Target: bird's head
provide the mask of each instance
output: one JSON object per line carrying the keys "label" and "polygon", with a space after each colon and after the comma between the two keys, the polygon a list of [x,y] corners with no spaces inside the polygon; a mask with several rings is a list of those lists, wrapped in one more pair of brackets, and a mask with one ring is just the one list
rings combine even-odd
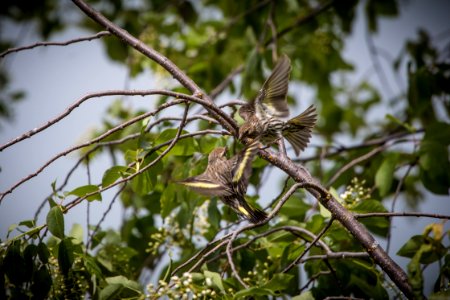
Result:
{"label": "bird's head", "polygon": [[261,130],[261,125],[259,121],[255,115],[251,115],[248,119],[247,118],[244,124],[239,128],[239,139],[242,140],[246,138],[256,139],[259,135]]}
{"label": "bird's head", "polygon": [[210,164],[218,160],[219,159],[226,159],[226,155],[227,149],[226,147],[220,147],[213,149],[210,153],[208,157],[208,163]]}

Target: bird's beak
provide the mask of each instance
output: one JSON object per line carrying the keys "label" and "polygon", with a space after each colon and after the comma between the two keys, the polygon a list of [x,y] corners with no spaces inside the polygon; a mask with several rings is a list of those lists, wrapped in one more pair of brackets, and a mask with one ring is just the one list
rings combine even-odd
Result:
{"label": "bird's beak", "polygon": [[238,133],[238,139],[241,140],[242,140],[244,133],[244,131],[240,129],[243,127],[239,128]]}

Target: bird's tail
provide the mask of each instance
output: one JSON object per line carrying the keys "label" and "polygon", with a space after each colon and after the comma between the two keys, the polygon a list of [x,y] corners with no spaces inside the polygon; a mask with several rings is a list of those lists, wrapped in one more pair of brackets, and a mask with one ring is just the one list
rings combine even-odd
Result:
{"label": "bird's tail", "polygon": [[289,120],[286,124],[285,128],[283,128],[283,135],[289,142],[293,147],[296,154],[298,156],[300,152],[304,150],[309,142],[311,135],[312,128],[315,126],[317,119],[317,114],[314,105],[311,105],[303,112],[299,115]]}
{"label": "bird's tail", "polygon": [[228,205],[232,207],[235,212],[240,216],[248,220],[253,223],[259,223],[266,220],[267,216],[265,212],[261,210],[256,208],[252,208],[246,201],[243,196],[236,195],[235,197],[223,197],[223,202]]}

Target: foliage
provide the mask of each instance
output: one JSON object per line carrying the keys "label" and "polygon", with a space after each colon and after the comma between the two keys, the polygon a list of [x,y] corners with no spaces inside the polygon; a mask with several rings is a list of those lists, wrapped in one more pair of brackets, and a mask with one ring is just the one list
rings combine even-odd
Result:
{"label": "foliage", "polygon": [[[80,158],[87,164],[101,155],[110,155],[122,164],[113,164],[105,171],[101,182],[88,184],[69,190],[54,187],[45,224],[37,225],[32,219],[10,227],[8,234],[16,230],[22,233],[4,241],[0,249],[0,295],[16,299],[28,298],[77,299],[86,296],[94,299],[195,298],[208,299],[261,299],[291,296],[295,299],[322,299],[329,296],[384,299],[400,292],[369,257],[357,239],[322,206],[309,199],[303,189],[296,190],[270,223],[245,230],[230,242],[232,260],[244,284],[235,275],[222,237],[239,226],[236,215],[215,198],[202,197],[176,184],[177,180],[202,173],[207,163],[207,154],[216,147],[226,146],[235,154],[243,145],[223,131],[221,125],[205,114],[191,113],[199,108],[191,105],[186,127],[182,128],[181,113],[175,117],[157,113],[122,129],[122,124],[145,113],[126,108],[119,99],[112,104],[103,124],[91,138],[96,138],[119,125],[119,130],[79,151]],[[398,71],[407,64],[408,87],[393,99],[387,99],[365,79],[350,86],[345,77],[355,67],[342,57],[347,35],[352,31],[358,5],[365,5],[365,15],[371,34],[377,31],[379,19],[384,16],[396,17],[401,8],[396,1],[238,1],[145,1],[134,3],[117,0],[107,2],[91,1],[105,16],[171,60],[206,91],[211,93],[231,73],[238,69],[236,78],[229,82],[225,91],[249,100],[256,94],[272,64],[274,53],[286,53],[292,60],[291,84],[298,83],[314,88],[320,120],[314,134],[323,145],[312,150],[313,155],[296,161],[306,162],[313,176],[329,184],[330,193],[349,211],[356,215],[388,212],[386,200],[394,198],[409,202],[412,207],[424,200],[424,191],[442,195],[449,195],[450,179],[449,147],[450,143],[449,69],[448,58],[433,45],[433,38],[421,30],[416,40],[407,41],[404,52],[392,65]],[[444,238],[448,234],[442,223],[430,223],[422,233],[411,237],[397,254],[410,259],[407,272],[416,297],[421,299],[423,292],[423,269],[438,261],[441,269],[434,279],[436,297],[447,293],[450,260]],[[119,231],[109,230],[97,225],[66,227],[63,218],[74,206],[93,201],[110,201],[112,206],[117,198],[127,212]],[[70,25],[57,13],[61,8],[56,1],[41,1],[45,6],[30,8],[19,1],[5,4],[1,14],[17,22],[35,21],[43,38]],[[131,77],[150,67],[156,76],[170,78],[163,68],[115,37],[103,37],[105,48],[110,59],[129,66]],[[274,184],[270,172],[274,166],[259,158],[253,162],[252,188],[257,191],[246,198],[254,207],[268,202],[269,211],[273,210],[294,181],[289,178],[279,185],[280,197],[268,200],[259,191],[264,184]],[[391,223],[386,214],[359,219],[373,235],[390,239]],[[79,20],[80,26],[96,32],[102,29],[87,16]],[[373,121],[371,112],[376,109],[390,110],[385,119]],[[336,146],[343,135],[358,142],[355,147]],[[106,199],[102,191],[119,185],[114,199]],[[296,258],[303,267],[305,275],[300,279],[298,266],[286,269]],[[289,102],[299,104],[301,99],[291,92]],[[172,100],[166,96],[160,96],[157,107]],[[436,113],[440,109],[446,112],[447,120]],[[310,244],[318,234],[323,234],[318,243]],[[173,91],[186,92],[181,86],[173,86]],[[148,273],[158,280],[148,281]],[[199,257],[193,255],[206,248]],[[191,258],[190,264],[181,265]]]}

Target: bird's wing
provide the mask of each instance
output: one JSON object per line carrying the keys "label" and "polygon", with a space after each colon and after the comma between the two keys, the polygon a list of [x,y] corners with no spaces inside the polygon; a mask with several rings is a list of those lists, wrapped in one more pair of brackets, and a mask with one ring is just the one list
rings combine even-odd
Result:
{"label": "bird's wing", "polygon": [[285,127],[283,130],[283,135],[290,143],[293,147],[296,154],[298,156],[300,152],[304,150],[309,142],[311,136],[311,132],[317,120],[317,115],[315,107],[312,105],[299,115],[293,118],[287,122]]}
{"label": "bird's wing", "polygon": [[235,189],[240,193],[245,194],[247,189],[252,170],[251,166],[259,146],[260,142],[256,140],[251,143],[242,151],[230,160],[233,164],[232,169],[232,183]]}
{"label": "bird's wing", "polygon": [[207,196],[225,196],[229,195],[229,189],[225,186],[219,182],[198,176],[194,176],[178,182],[177,183],[184,185],[188,187],[198,193]]}
{"label": "bird's wing", "polygon": [[[256,113],[265,113],[275,117],[283,118],[289,116],[289,110],[286,99],[288,88],[291,66],[290,59],[284,54],[278,61],[272,72],[272,73],[266,81],[255,99],[255,103]],[[258,112],[262,108],[265,112]]]}

